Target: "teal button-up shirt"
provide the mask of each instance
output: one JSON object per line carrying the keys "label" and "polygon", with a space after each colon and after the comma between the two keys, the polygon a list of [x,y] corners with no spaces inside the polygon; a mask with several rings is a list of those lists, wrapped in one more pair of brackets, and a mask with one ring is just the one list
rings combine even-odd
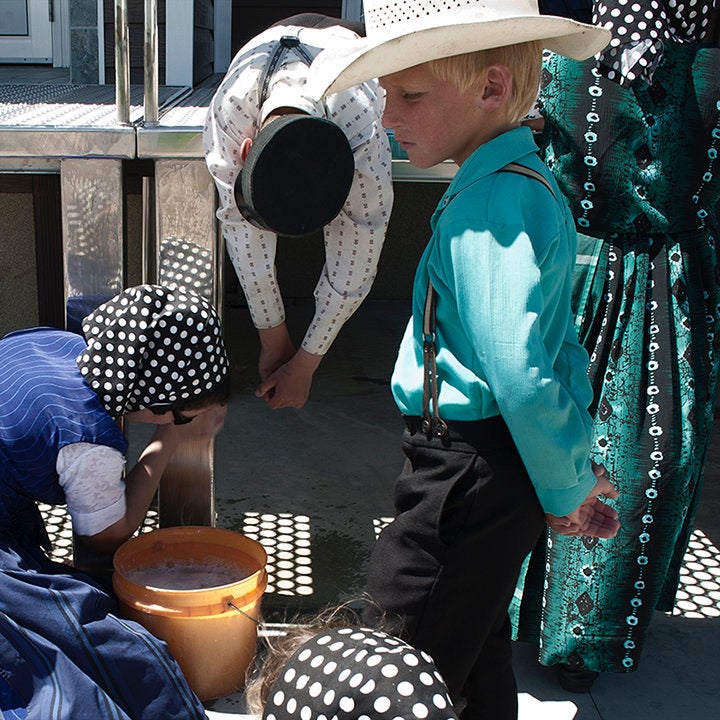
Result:
{"label": "teal button-up shirt", "polygon": [[[418,264],[413,289],[413,314],[402,341],[392,379],[393,396],[403,415],[422,415],[423,373],[422,332],[424,306],[429,277],[438,294],[436,341],[440,416],[446,420],[473,421],[503,415],[545,511],[560,516],[572,511],[587,497],[596,481],[590,465],[591,418],[587,410],[593,394],[586,373],[589,360],[575,333],[570,305],[572,267],[575,261],[576,237],[573,221],[547,168],[539,159],[530,129],[523,127],[508,132],[479,147],[460,168],[431,219],[432,236]],[[542,172],[555,191],[556,200],[542,182],[510,172],[497,172],[513,161]]]}

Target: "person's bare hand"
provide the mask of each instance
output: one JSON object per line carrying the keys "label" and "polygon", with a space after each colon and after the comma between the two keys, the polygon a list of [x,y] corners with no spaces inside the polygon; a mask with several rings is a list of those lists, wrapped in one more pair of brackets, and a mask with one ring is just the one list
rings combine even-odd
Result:
{"label": "person's bare hand", "polygon": [[258,370],[261,381],[265,381],[277,370],[294,357],[296,349],[289,336],[287,327],[284,323],[276,327],[258,330],[261,346],[258,364]]}
{"label": "person's bare hand", "polygon": [[260,384],[256,390],[255,395],[264,400],[272,410],[283,408],[302,408],[307,401],[311,387],[313,375],[323,356],[310,354],[301,349],[290,360],[275,371]]}
{"label": "person's bare hand", "polygon": [[593,463],[593,470],[597,478],[597,482],[586,499],[576,510],[564,516],[556,516],[546,513],[546,522],[556,533],[572,536],[586,536],[606,539],[614,537],[620,528],[620,524],[617,511],[610,507],[602,498],[617,498],[619,493],[609,480],[607,471],[604,467]]}
{"label": "person's bare hand", "polygon": [[257,397],[264,399],[268,406],[273,410],[290,407],[295,408],[302,408],[308,399],[313,376],[298,372],[294,372],[289,362],[279,368],[258,386],[255,393]]}

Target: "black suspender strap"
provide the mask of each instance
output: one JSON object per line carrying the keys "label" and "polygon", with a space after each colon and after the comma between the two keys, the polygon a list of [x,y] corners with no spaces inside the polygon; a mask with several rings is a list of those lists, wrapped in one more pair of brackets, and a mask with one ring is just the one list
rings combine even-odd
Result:
{"label": "black suspender strap", "polygon": [[258,84],[259,93],[258,100],[258,106],[261,110],[266,99],[270,82],[281,60],[289,50],[295,50],[302,60],[309,66],[313,63],[313,59],[301,44],[299,38],[293,35],[287,35],[280,38],[274,52],[265,66],[261,80]]}
{"label": "black suspender strap", "polygon": [[[423,415],[422,428],[424,433],[429,437],[433,435],[443,438],[447,433],[447,424],[440,418],[438,410],[438,384],[436,362],[435,331],[436,322],[435,309],[437,294],[429,279],[425,304],[423,322],[423,360],[424,368],[423,391]],[[432,398],[432,417],[430,409],[430,402]]]}
{"label": "black suspender strap", "polygon": [[[437,294],[430,279],[429,281],[424,309],[423,324],[423,361],[424,369],[423,392],[423,417],[422,428],[427,437],[434,435],[440,438],[444,437],[448,431],[446,422],[439,416],[438,399],[439,394],[436,361],[435,333],[436,327],[436,319],[435,312],[437,300]],[[518,163],[512,162],[500,169],[501,172],[512,172],[526,176],[542,183],[555,198],[555,193],[549,181],[539,172]]]}
{"label": "black suspender strap", "polygon": [[542,183],[555,198],[555,193],[553,188],[547,178],[539,172],[531,168],[525,166],[518,163],[512,162],[500,169],[501,172],[511,172],[529,177]]}

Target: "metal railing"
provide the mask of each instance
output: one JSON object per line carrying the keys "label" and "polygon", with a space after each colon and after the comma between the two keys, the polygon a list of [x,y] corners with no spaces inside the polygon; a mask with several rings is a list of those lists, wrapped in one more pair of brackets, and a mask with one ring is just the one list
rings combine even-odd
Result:
{"label": "metal railing", "polygon": [[127,0],[115,0],[114,32],[115,40],[115,71],[117,119],[120,124],[130,125],[130,73],[129,50],[129,34],[127,4]]}
{"label": "metal railing", "polygon": [[144,125],[149,126],[157,126],[159,118],[159,105],[158,88],[159,84],[158,73],[158,23],[157,0],[145,0],[144,11],[144,112]]}
{"label": "metal railing", "polygon": [[[157,0],[145,0],[144,7],[144,122],[145,126],[156,126],[159,118],[158,83],[158,23]],[[127,0],[115,0],[114,30],[115,40],[115,68],[117,119],[120,124],[130,125],[130,71],[129,30]]]}

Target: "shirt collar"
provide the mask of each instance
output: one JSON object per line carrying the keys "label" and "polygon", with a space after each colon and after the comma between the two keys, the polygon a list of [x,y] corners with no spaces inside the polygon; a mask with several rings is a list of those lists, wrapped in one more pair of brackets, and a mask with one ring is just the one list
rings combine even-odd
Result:
{"label": "shirt collar", "polygon": [[498,171],[510,162],[518,162],[521,158],[531,155],[537,155],[538,149],[533,137],[532,132],[528,127],[523,126],[506,132],[481,145],[463,162],[447,190],[441,202],[441,208],[471,184]]}

